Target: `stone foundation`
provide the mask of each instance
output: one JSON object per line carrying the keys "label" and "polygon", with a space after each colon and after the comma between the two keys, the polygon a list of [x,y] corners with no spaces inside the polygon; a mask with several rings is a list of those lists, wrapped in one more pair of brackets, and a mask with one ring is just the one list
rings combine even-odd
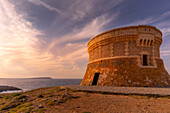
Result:
{"label": "stone foundation", "polygon": [[157,66],[158,67],[151,67],[149,68],[148,66],[144,67],[144,65],[142,68],[137,65],[138,64],[138,60],[137,57],[134,57],[130,58],[118,58],[103,60],[101,60],[91,63],[88,64],[86,72],[84,77],[81,83],[81,85],[88,85],[88,86],[92,85],[93,80],[95,73],[100,73],[99,76],[98,80],[97,85],[102,86],[131,86],[150,87],[170,87],[170,77],[167,71],[165,70],[164,65],[162,59],[158,58],[155,59]]}

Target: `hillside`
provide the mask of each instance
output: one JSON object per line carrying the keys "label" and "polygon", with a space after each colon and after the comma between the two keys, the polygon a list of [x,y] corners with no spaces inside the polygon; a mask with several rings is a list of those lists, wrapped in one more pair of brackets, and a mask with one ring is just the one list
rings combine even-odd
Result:
{"label": "hillside", "polygon": [[9,112],[23,112],[30,113],[34,112],[59,113],[100,113],[106,112],[108,113],[117,112],[127,112],[125,113],[132,112],[170,112],[170,97],[152,97],[148,96],[126,95],[115,95],[105,94],[95,93],[81,92],[74,90],[61,88],[59,87],[51,87],[49,88],[42,88],[30,91],[24,93],[4,94],[0,94],[0,113]]}

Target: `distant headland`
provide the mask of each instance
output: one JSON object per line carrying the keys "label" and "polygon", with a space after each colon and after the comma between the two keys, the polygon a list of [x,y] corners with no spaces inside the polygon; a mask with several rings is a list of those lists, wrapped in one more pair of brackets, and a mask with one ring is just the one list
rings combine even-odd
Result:
{"label": "distant headland", "polygon": [[34,77],[32,78],[28,78],[31,79],[53,79],[50,77]]}

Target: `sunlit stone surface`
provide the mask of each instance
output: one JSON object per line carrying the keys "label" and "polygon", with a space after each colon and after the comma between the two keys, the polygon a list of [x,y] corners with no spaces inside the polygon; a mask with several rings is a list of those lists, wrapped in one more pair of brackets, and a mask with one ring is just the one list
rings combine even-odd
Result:
{"label": "sunlit stone surface", "polygon": [[132,26],[119,28],[104,32],[96,36],[89,41],[88,45],[89,61],[86,72],[82,81],[80,85],[89,85],[110,86],[138,86],[161,87],[170,87],[170,77],[168,73],[164,67],[163,61],[160,57],[160,47],[162,43],[162,32],[153,26],[145,25],[141,25],[137,26]]}

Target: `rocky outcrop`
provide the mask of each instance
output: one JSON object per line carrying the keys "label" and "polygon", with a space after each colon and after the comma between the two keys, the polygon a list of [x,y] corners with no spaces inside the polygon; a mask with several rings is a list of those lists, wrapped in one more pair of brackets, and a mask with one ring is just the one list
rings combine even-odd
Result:
{"label": "rocky outcrop", "polygon": [[11,90],[22,90],[22,89],[11,86],[0,86],[0,92]]}

